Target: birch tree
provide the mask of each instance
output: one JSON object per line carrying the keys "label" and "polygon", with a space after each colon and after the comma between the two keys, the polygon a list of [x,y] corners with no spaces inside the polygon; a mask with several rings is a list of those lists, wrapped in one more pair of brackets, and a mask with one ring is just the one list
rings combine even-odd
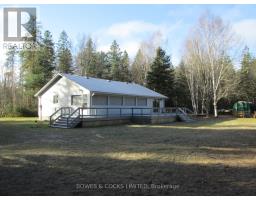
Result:
{"label": "birch tree", "polygon": [[[194,110],[198,111],[198,101],[197,97],[200,93],[201,97],[200,97],[202,104],[202,111],[212,100],[214,111],[214,116],[218,117],[217,104],[219,100],[227,96],[234,88],[236,83],[233,78],[232,73],[234,72],[232,62],[232,55],[235,51],[235,43],[236,41],[235,36],[230,25],[226,23],[220,18],[207,13],[207,14],[201,16],[198,23],[192,31],[190,36],[187,41],[185,57],[187,69],[186,71],[186,75],[189,85],[191,93],[191,98]],[[210,97],[210,100],[205,98]]]}

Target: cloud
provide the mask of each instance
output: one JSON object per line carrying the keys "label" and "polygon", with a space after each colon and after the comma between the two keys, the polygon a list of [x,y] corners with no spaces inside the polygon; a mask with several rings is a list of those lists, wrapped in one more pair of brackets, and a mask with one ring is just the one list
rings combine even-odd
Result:
{"label": "cloud", "polygon": [[94,33],[94,35],[97,41],[98,50],[104,51],[104,52],[108,51],[111,44],[113,40],[117,40],[119,44],[122,51],[126,50],[131,58],[135,56],[139,48],[141,43],[148,40],[152,41],[154,44],[161,45],[166,42],[168,38],[170,33],[173,33],[182,25],[182,21],[178,21],[172,24],[164,23],[157,23],[159,24],[138,20],[134,20],[132,21],[128,21],[112,24],[108,27],[106,27]]}
{"label": "cloud", "polygon": [[158,30],[164,28],[160,25],[157,25],[155,24],[142,21],[126,21],[128,22],[114,24],[109,27],[106,31],[107,34],[111,36],[124,38],[126,37],[130,37],[134,35],[143,33],[148,32],[154,32]]}
{"label": "cloud", "polygon": [[245,20],[241,20],[234,23],[233,26],[234,31],[240,36],[241,36],[245,43],[248,45],[253,46],[251,45],[256,45],[256,28],[255,30],[256,24],[256,19],[243,19]]}

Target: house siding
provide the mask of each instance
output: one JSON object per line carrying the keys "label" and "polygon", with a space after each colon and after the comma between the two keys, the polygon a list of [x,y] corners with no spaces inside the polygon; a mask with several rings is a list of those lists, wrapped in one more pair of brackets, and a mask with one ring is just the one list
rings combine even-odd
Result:
{"label": "house siding", "polygon": [[[71,95],[88,95],[88,105],[90,105],[90,91],[74,83],[66,78],[63,77],[56,83],[40,96],[39,95],[38,115],[41,120],[49,120],[49,116],[53,114],[56,110],[62,107],[71,107],[75,110],[76,106],[72,106],[71,103]],[[53,104],[53,97],[54,95],[58,95],[58,103]]]}

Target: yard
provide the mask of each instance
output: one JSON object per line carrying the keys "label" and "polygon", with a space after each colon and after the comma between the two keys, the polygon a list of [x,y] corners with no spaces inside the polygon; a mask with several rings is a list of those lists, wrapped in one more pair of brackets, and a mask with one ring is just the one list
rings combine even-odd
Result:
{"label": "yard", "polygon": [[57,129],[49,128],[45,122],[37,124],[33,118],[18,119],[0,119],[0,195],[7,195],[256,195],[256,119],[237,119],[229,118],[208,120],[190,123],[175,123],[167,125],[129,125],[110,127],[66,129]]}

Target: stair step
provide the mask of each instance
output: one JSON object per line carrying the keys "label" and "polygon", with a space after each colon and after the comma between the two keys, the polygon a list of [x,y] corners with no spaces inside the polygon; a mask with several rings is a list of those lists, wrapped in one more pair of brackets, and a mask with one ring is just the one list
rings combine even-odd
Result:
{"label": "stair step", "polygon": [[69,128],[67,126],[59,125],[53,124],[55,125],[51,125],[52,128]]}
{"label": "stair step", "polygon": [[67,122],[65,121],[57,121],[53,124],[67,124]]}
{"label": "stair step", "polygon": [[181,114],[178,115],[181,120],[185,122],[193,122],[194,120],[189,117],[189,116]]}

